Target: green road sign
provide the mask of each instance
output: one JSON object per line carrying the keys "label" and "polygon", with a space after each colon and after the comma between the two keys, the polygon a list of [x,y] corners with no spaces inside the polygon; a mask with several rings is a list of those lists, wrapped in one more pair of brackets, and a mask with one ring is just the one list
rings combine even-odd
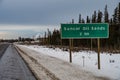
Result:
{"label": "green road sign", "polygon": [[108,38],[109,36],[109,25],[106,23],[93,23],[89,24],[90,23],[86,24],[61,24],[61,38],[63,39],[67,39],[74,38],[72,39],[79,38]]}

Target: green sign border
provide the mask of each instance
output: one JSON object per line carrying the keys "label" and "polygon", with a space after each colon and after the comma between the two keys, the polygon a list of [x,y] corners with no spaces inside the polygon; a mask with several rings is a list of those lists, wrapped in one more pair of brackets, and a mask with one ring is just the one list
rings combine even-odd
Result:
{"label": "green sign border", "polygon": [[[61,39],[89,39],[93,38],[91,39],[104,38],[109,38],[109,24],[107,23],[79,23],[81,24],[85,24],[83,25],[87,24],[88,26],[88,24],[92,25],[96,24],[94,25],[99,24],[100,26],[100,24],[104,25],[102,24],[107,24],[107,28],[108,26],[107,31],[108,32],[106,37],[79,37],[81,36],[77,37],[63,37],[62,34],[62,25],[63,25],[65,24],[61,24]],[[80,25],[78,24],[71,24],[74,25]],[[67,25],[66,23],[65,25]],[[68,25],[70,25],[69,23]]]}

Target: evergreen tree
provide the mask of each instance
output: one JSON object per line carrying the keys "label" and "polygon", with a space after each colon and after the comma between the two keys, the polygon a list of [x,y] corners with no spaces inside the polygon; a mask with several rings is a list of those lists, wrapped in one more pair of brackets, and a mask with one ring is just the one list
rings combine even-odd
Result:
{"label": "evergreen tree", "polygon": [[92,23],[94,23],[94,13],[92,16]]}
{"label": "evergreen tree", "polygon": [[72,19],[72,23],[74,23],[74,19]]}
{"label": "evergreen tree", "polygon": [[90,19],[89,16],[87,16],[86,21],[86,23],[90,23]]}
{"label": "evergreen tree", "polygon": [[119,23],[120,25],[120,2],[119,2],[117,10],[117,23]]}
{"label": "evergreen tree", "polygon": [[113,18],[113,23],[116,24],[117,22],[117,6],[114,11]]}
{"label": "evergreen tree", "polygon": [[102,22],[102,17],[103,15],[101,11],[99,9],[98,13],[97,22],[100,23]]}
{"label": "evergreen tree", "polygon": [[94,14],[92,16],[92,23],[96,23],[96,11],[94,11]]}
{"label": "evergreen tree", "polygon": [[111,25],[113,23],[113,19],[111,17],[109,21],[110,23]]}
{"label": "evergreen tree", "polygon": [[47,42],[47,35],[45,31],[44,38],[44,43],[46,46]]}
{"label": "evergreen tree", "polygon": [[104,16],[104,22],[107,23],[109,22],[109,16],[107,8],[107,4],[105,7]]}
{"label": "evergreen tree", "polygon": [[84,21],[83,17],[81,23],[85,23],[85,19]]}
{"label": "evergreen tree", "polygon": [[81,19],[81,14],[79,14],[79,22],[77,23],[81,23],[82,22]]}
{"label": "evergreen tree", "polygon": [[61,41],[60,38],[60,31],[55,29],[54,30],[52,34],[52,44],[57,45],[59,45]]}
{"label": "evergreen tree", "polygon": [[51,33],[49,29],[47,29],[48,31],[48,44],[51,44]]}

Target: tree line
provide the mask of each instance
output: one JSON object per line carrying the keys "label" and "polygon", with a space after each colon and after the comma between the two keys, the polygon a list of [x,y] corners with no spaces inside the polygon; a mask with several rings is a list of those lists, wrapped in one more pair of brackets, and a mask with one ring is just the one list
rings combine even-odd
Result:
{"label": "tree line", "polygon": [[[101,39],[100,42],[102,49],[104,49],[109,50],[107,49],[115,50],[119,50],[120,48],[120,1],[117,6],[114,10],[112,17],[108,17],[110,16],[108,12],[108,8],[107,5],[105,5],[104,12],[100,11],[101,10],[95,11],[94,11],[91,17],[87,16],[85,21],[84,17],[83,19],[80,13],[79,16],[78,23],[108,23],[109,25],[109,38],[107,39]],[[47,32],[45,32],[43,43],[49,45],[61,45],[68,46],[69,44],[69,40],[67,39],[61,39],[61,31],[59,30],[54,29],[54,30],[52,33],[48,28]],[[73,46],[78,47],[90,48],[92,44],[92,48],[96,48],[97,46],[97,40],[95,39],[76,39],[72,40],[73,42]],[[73,20],[69,23],[74,24],[74,19],[71,19]]]}

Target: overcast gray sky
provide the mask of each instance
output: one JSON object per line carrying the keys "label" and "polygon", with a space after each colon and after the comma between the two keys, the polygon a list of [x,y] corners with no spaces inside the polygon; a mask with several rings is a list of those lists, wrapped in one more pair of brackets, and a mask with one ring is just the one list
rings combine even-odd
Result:
{"label": "overcast gray sky", "polygon": [[[75,19],[75,23],[79,22],[78,21],[78,17],[80,13],[84,19],[87,15],[91,17],[92,13],[93,15],[94,10],[98,11],[99,10],[104,11],[104,8],[107,3],[108,7],[108,11],[111,17],[115,8],[118,4],[119,1],[120,3],[120,0],[0,0],[0,35],[3,37],[0,37],[1,38],[8,38],[17,38],[19,36],[23,36],[28,37],[32,35],[33,34],[34,35],[39,32],[42,33],[44,29],[42,28],[48,28],[44,26],[47,26],[52,27],[52,25],[55,29],[55,26],[61,26],[60,25],[60,23],[64,23],[69,22],[72,20],[70,19]],[[17,34],[16,37],[11,34],[10,36],[8,33],[10,34],[12,32],[13,32]],[[29,25],[33,27],[35,28],[29,28]],[[28,28],[26,29],[24,31],[24,28]],[[4,36],[3,35],[3,34],[7,36],[6,37]],[[30,32],[31,34],[29,34]],[[56,27],[57,28],[59,27]],[[7,34],[4,34],[5,33]]]}

